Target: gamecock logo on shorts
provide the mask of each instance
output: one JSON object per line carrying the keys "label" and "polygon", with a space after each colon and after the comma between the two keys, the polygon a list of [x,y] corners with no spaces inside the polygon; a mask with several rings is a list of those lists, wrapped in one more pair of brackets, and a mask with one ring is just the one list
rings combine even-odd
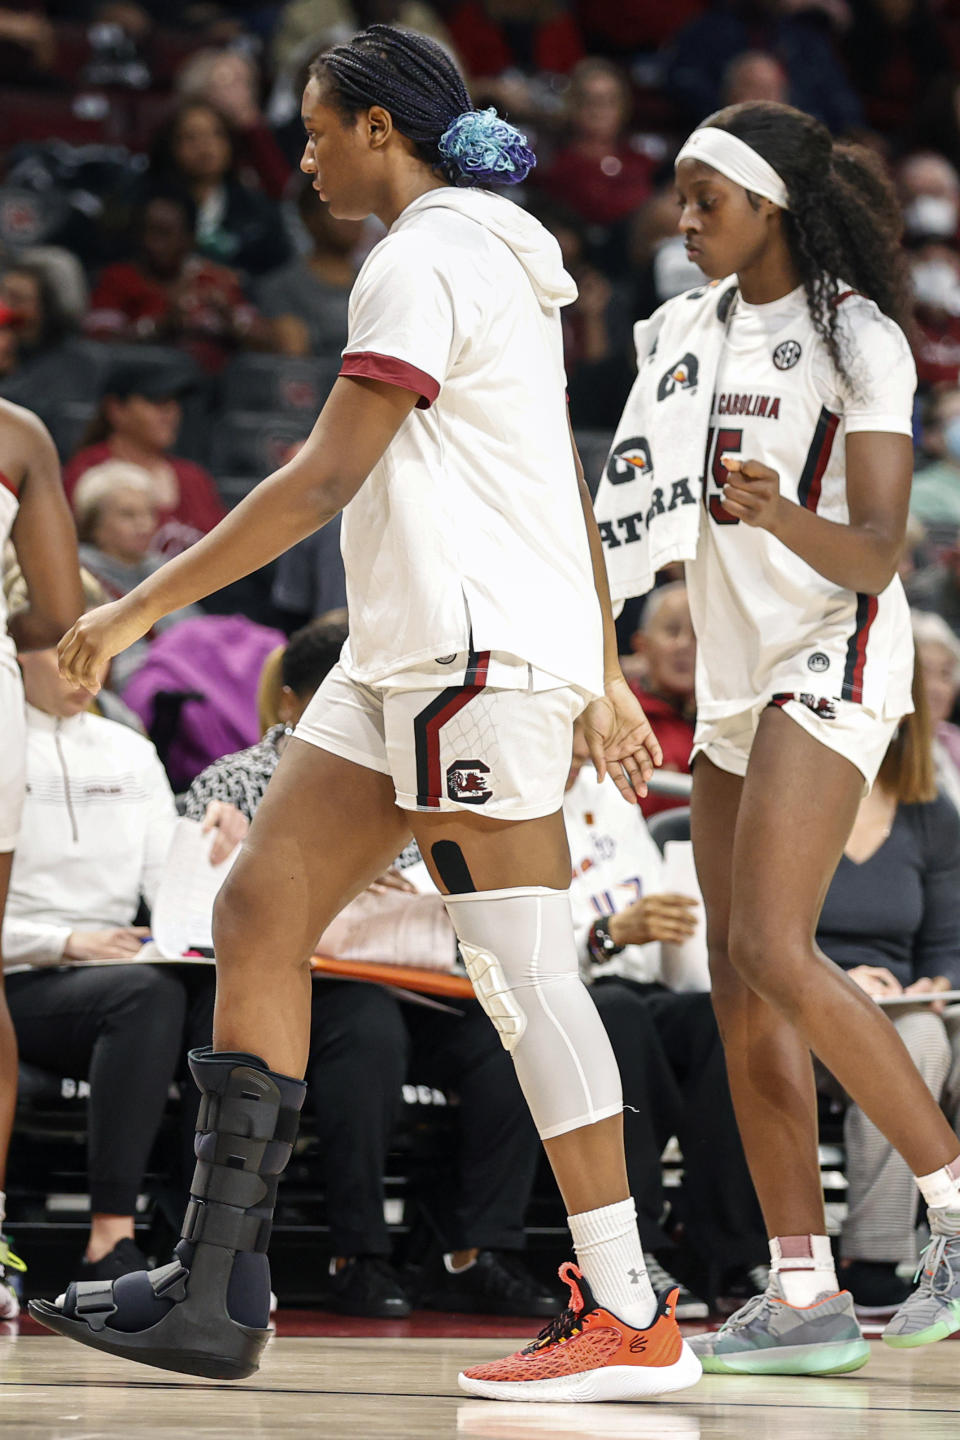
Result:
{"label": "gamecock logo on shorts", "polygon": [[490,767],[481,761],[476,759],[455,761],[447,770],[446,774],[448,798],[461,803],[481,805],[491,798],[492,792],[487,779],[490,773]]}

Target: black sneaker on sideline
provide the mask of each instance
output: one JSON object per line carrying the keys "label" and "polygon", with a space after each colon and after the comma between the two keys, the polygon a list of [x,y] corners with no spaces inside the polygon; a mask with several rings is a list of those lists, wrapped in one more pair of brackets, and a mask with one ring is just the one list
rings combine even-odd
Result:
{"label": "black sneaker on sideline", "polygon": [[104,1281],[116,1279],[124,1275],[149,1268],[149,1261],[132,1238],[122,1238],[112,1250],[95,1262],[83,1259],[78,1268],[78,1280],[100,1280]]}
{"label": "black sneaker on sideline", "polygon": [[863,1317],[888,1315],[899,1308],[913,1291],[912,1284],[898,1276],[894,1262],[877,1262],[855,1261],[838,1269],[838,1279],[843,1288],[849,1290],[853,1297],[856,1313]]}
{"label": "black sneaker on sideline", "polygon": [[385,1257],[377,1255],[360,1255],[352,1258],[337,1272],[327,1277],[326,1288],[320,1302],[321,1308],[340,1314],[372,1318],[394,1319],[403,1318],[411,1313],[412,1306],[395,1270]]}
{"label": "black sneaker on sideline", "polygon": [[676,1288],[678,1293],[674,1308],[675,1319],[680,1320],[706,1319],[709,1314],[709,1307],[706,1302],[692,1292],[661,1265],[652,1252],[644,1252],[644,1260],[650,1283],[658,1299]]}
{"label": "black sneaker on sideline", "polygon": [[482,1249],[473,1264],[453,1273],[448,1271],[442,1256],[426,1275],[419,1300],[424,1307],[445,1312],[527,1317],[552,1317],[559,1313],[562,1303],[559,1296],[531,1274],[517,1253]]}

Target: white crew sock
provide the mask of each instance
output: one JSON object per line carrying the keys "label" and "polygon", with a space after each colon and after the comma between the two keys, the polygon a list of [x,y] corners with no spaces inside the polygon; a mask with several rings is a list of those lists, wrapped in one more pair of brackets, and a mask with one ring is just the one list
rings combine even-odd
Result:
{"label": "white crew sock", "polygon": [[657,1301],[647,1275],[636,1220],[635,1200],[631,1197],[623,1201],[568,1217],[579,1267],[590,1286],[598,1303],[634,1329],[643,1329],[651,1324],[657,1309]]}
{"label": "white crew sock", "polygon": [[839,1288],[829,1236],[821,1235],[775,1237],[769,1241],[771,1260],[771,1278],[775,1277],[784,1300],[790,1305],[802,1307],[814,1304],[820,1296],[836,1294]]}
{"label": "white crew sock", "polygon": [[930,1174],[916,1177],[918,1186],[927,1205],[931,1231],[936,1234],[960,1234],[960,1155],[956,1160]]}

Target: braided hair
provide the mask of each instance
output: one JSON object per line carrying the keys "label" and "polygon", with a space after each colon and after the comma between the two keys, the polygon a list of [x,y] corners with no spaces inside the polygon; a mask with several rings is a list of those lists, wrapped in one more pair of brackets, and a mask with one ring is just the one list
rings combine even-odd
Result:
{"label": "braided hair", "polygon": [[523,134],[497,116],[494,109],[474,110],[463,79],[452,59],[440,45],[419,33],[384,24],[373,24],[345,43],[320,54],[310,65],[309,76],[322,86],[325,100],[338,110],[344,123],[351,124],[359,112],[377,104],[390,112],[395,128],[413,142],[418,157],[453,185],[520,183],[536,162]]}
{"label": "braided hair", "polygon": [[725,130],[742,140],[772,165],[786,184],[790,208],[782,213],[782,224],[790,255],[804,286],[810,318],[842,379],[851,382],[847,358],[842,354],[839,333],[838,295],[840,279],[875,302],[881,311],[907,330],[910,323],[904,256],[899,243],[901,220],[896,195],[877,158],[863,146],[834,143],[828,129],[807,113],[776,102],[758,101],[724,107],[701,124]]}

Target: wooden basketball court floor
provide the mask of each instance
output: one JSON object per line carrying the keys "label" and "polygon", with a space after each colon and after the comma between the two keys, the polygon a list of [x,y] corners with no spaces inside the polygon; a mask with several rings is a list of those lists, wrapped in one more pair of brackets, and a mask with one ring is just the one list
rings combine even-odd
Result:
{"label": "wooden basketball court floor", "polygon": [[251,1440],[468,1440],[737,1440],[948,1440],[960,1438],[960,1345],[948,1342],[916,1351],[893,1351],[874,1341],[872,1363],[855,1375],[828,1379],[706,1376],[695,1388],[661,1400],[631,1405],[554,1405],[480,1401],[461,1394],[455,1380],[460,1367],[505,1353],[511,1340],[457,1336],[453,1331],[411,1339],[373,1334],[355,1337],[281,1333],[297,1327],[281,1316],[280,1333],[271,1341],[258,1376],[235,1384],[182,1378],[116,1361],[56,1337],[42,1335],[27,1321],[19,1330],[0,1326],[0,1432],[6,1440]]}

